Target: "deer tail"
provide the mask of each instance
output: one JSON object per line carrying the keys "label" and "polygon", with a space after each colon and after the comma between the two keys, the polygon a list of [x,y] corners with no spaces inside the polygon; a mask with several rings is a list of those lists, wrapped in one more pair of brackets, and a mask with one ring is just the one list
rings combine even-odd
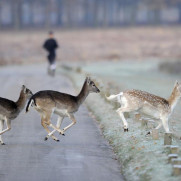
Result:
{"label": "deer tail", "polygon": [[122,92],[116,95],[110,95],[109,97],[105,96],[107,100],[111,101],[120,99],[120,97],[122,94]]}
{"label": "deer tail", "polygon": [[32,98],[30,98],[27,104],[26,109],[26,113],[27,113],[32,105],[32,104],[36,105],[35,100]]}

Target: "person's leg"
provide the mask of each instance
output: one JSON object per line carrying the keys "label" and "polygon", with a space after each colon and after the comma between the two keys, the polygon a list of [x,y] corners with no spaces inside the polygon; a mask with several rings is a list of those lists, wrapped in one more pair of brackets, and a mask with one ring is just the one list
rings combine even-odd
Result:
{"label": "person's leg", "polygon": [[55,58],[55,54],[51,54],[51,64],[50,65],[51,73],[54,77],[55,74],[56,66]]}
{"label": "person's leg", "polygon": [[47,71],[48,69],[48,74],[51,75],[51,53],[49,53],[48,57],[47,55],[48,63],[48,68]]}

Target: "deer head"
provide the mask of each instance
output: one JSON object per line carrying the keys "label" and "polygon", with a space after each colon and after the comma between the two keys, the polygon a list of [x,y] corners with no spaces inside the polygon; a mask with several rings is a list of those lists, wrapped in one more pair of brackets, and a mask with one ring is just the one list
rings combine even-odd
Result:
{"label": "deer head", "polygon": [[91,77],[87,77],[86,80],[87,85],[89,93],[90,92],[92,92],[99,93],[100,91],[96,86],[94,82],[89,78]]}
{"label": "deer head", "polygon": [[173,93],[174,91],[175,96],[180,97],[181,97],[181,85],[177,80],[175,83]]}
{"label": "deer head", "polygon": [[33,94],[29,89],[24,86],[26,85],[22,85],[21,94],[23,94],[25,98],[26,97],[28,100]]}

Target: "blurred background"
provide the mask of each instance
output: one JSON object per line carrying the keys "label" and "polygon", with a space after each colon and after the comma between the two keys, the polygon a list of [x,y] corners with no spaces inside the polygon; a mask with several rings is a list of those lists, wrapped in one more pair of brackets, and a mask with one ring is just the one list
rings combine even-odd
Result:
{"label": "blurred background", "polygon": [[[89,102],[89,109],[95,113],[97,120],[103,120],[100,125],[102,131],[107,124],[108,129],[102,133],[115,146],[122,161],[124,169],[124,173],[128,180],[173,180],[171,176],[171,165],[167,164],[167,157],[163,145],[163,139],[153,141],[150,137],[148,140],[145,136],[149,128],[141,129],[144,133],[140,133],[140,123],[132,121],[130,125],[130,130],[126,137],[119,125],[120,125],[120,119],[115,112],[110,111],[109,103],[104,101],[105,95],[114,94],[127,89],[138,89],[152,93],[166,98],[169,97],[174,85],[175,80],[181,80],[181,0],[0,0],[0,82],[2,86],[0,93],[11,98],[15,97],[15,90],[19,91],[17,81],[20,85],[24,84],[34,92],[43,89],[59,89],[63,92],[68,92],[72,91],[66,83],[67,79],[61,83],[64,78],[63,74],[70,78],[78,88],[80,90],[83,80],[87,74],[94,78],[102,93],[100,96],[94,94],[95,98],[90,97]],[[57,52],[57,58],[58,66],[56,74],[61,74],[61,76],[50,77],[46,76],[47,53],[43,48],[44,41],[48,38],[48,32],[52,30],[59,45]],[[181,146],[180,137],[181,139],[181,115],[180,106],[180,102],[170,120],[170,130],[178,135],[176,140],[173,144]],[[181,155],[181,149],[179,149],[179,155]],[[164,132],[162,129],[162,139]],[[136,175],[141,175],[139,179]]]}
{"label": "blurred background", "polygon": [[0,0],[0,22],[1,28],[5,29],[9,28],[10,29],[44,28],[61,27],[70,27],[74,28],[87,27],[118,27],[128,25],[149,25],[172,24],[181,24],[181,0],[113,0],[30,0]]}
{"label": "blurred background", "polygon": [[46,61],[46,52],[42,49],[42,45],[46,38],[49,30],[53,30],[60,47],[57,52],[57,60],[62,62],[73,61],[88,61],[115,60],[115,61],[131,59],[138,60],[152,59],[167,60],[179,60],[181,56],[181,30],[180,26],[181,22],[181,0],[91,0],[5,0],[0,0],[0,65],[11,64],[16,64]]}

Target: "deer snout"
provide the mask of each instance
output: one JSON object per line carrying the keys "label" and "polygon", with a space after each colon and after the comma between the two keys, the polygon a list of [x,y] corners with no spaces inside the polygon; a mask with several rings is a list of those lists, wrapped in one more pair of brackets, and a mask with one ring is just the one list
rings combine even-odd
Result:
{"label": "deer snout", "polygon": [[97,89],[96,93],[99,93],[100,91],[98,88]]}

